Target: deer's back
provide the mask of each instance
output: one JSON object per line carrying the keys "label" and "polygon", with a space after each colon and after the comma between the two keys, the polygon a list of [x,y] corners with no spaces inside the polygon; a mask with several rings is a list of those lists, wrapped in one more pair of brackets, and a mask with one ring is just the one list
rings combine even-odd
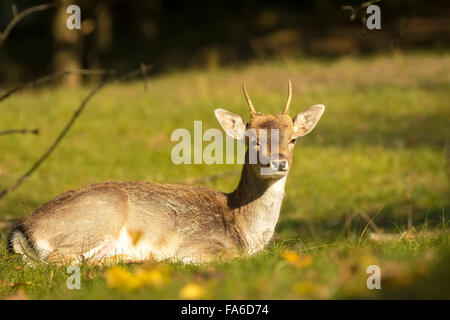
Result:
{"label": "deer's back", "polygon": [[122,233],[138,234],[141,241],[142,250],[154,254],[162,258],[173,255],[177,252],[182,256],[189,255],[191,251],[202,252],[201,248],[207,245],[210,249],[212,242],[215,249],[235,247],[239,245],[239,238],[232,226],[233,218],[228,209],[227,196],[223,193],[200,186],[161,184],[149,182],[108,182],[93,185],[61,194],[40,207],[22,223],[22,227],[32,242],[38,242],[39,246],[62,255],[85,252],[87,248],[93,248],[101,246],[110,239],[120,239]]}

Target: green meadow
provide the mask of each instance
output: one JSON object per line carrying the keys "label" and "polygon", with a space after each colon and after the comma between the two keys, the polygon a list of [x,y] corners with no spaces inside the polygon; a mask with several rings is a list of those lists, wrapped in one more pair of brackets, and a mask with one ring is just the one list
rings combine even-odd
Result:
{"label": "green meadow", "polygon": [[[450,298],[450,253],[448,223],[450,204],[450,55],[442,53],[412,53],[354,57],[326,60],[306,58],[264,61],[215,69],[179,71],[148,78],[147,86],[138,80],[107,86],[95,95],[63,141],[39,169],[16,190],[0,200],[0,298],[75,299],[306,299]],[[283,110],[287,94],[287,78],[293,83],[292,114],[315,104],[325,104],[326,110],[315,130],[298,141],[278,225],[273,239],[265,250],[253,256],[198,265],[170,262],[107,266],[81,265],[81,289],[68,290],[66,267],[42,264],[32,266],[24,264],[19,257],[6,252],[6,239],[12,220],[26,217],[28,212],[62,192],[98,182],[116,180],[136,180],[175,183],[198,183],[226,192],[232,191],[239,179],[240,164],[206,164],[176,165],[171,162],[171,134],[177,127],[193,131],[194,119],[203,121],[203,130],[219,127],[213,112],[219,106],[249,119],[248,108],[240,87],[244,81],[257,111],[265,113],[277,113]],[[40,135],[21,134],[0,136],[0,189],[10,186],[48,148],[92,87],[88,85],[75,90],[48,85],[38,89],[21,91],[0,103],[0,131],[12,128],[40,128]],[[381,290],[369,290],[366,284],[369,265],[378,265],[381,271]]]}

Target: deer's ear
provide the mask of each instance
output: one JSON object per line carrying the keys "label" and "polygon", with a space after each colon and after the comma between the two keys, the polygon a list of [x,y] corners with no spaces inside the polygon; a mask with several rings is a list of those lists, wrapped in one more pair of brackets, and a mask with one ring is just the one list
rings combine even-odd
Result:
{"label": "deer's ear", "polygon": [[325,110],[325,106],[320,104],[319,105],[315,105],[306,110],[301,112],[295,117],[293,121],[294,129],[294,133],[295,139],[299,137],[304,136],[310,132],[311,132],[318,122],[322,115]]}
{"label": "deer's ear", "polygon": [[215,109],[215,115],[224,130],[227,134],[233,138],[240,140],[244,139],[246,128],[245,122],[243,120],[240,116],[228,111],[221,109]]}

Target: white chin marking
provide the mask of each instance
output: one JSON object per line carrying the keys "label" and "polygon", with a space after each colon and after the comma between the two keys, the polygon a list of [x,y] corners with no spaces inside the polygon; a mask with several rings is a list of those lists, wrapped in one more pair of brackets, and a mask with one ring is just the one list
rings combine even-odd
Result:
{"label": "white chin marking", "polygon": [[280,178],[285,176],[286,175],[288,171],[280,171],[272,170],[274,171],[269,171],[261,172],[261,178],[266,179]]}

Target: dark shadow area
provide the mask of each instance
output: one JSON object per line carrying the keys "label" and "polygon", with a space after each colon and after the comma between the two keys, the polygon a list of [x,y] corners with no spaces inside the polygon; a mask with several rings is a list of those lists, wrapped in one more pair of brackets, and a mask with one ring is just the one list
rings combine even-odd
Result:
{"label": "dark shadow area", "polygon": [[340,117],[338,121],[324,118],[319,125],[321,129],[312,133],[310,138],[304,140],[300,139],[301,143],[306,145],[349,146],[357,144],[360,145],[378,145],[395,149],[420,147],[424,146],[435,149],[440,149],[445,147],[450,141],[450,128],[449,124],[450,114],[450,110],[446,113],[425,111],[421,114],[414,113],[400,116],[389,112],[389,108],[380,105],[380,110],[386,109],[384,112],[379,111],[375,112],[364,112],[364,110],[357,110],[352,114],[348,114],[349,118]]}
{"label": "dark shadow area", "polygon": [[[338,237],[350,234],[357,235],[361,235],[367,225],[366,235],[372,232],[379,233],[393,233],[399,235],[407,229],[408,222],[408,218],[406,214],[398,215],[398,206],[391,207],[384,207],[377,215],[377,212],[367,212],[366,215],[370,218],[376,216],[373,220],[375,227],[368,223],[367,219],[357,213],[352,215],[337,212],[326,217],[318,217],[305,219],[281,218],[277,225],[275,235],[276,240],[282,240],[287,238],[298,239],[314,238],[320,236],[322,242],[335,240]],[[442,212],[449,212],[450,207],[440,208],[415,208],[413,215],[413,226],[416,231],[420,231],[424,228],[442,228],[443,222]],[[444,216],[445,224],[448,224],[448,217]],[[422,213],[419,217],[418,213]]]}
{"label": "dark shadow area", "polygon": [[433,265],[431,269],[425,272],[419,268],[411,275],[412,279],[406,284],[402,284],[389,277],[384,277],[383,282],[383,286],[379,293],[383,299],[434,299],[443,300],[450,299],[450,247],[448,247],[437,251],[437,260]]}
{"label": "dark shadow area", "polygon": [[[449,1],[438,1],[406,0],[377,2],[381,10],[381,29],[369,33],[364,21],[368,16],[362,6],[365,1],[345,0],[272,1],[215,1],[205,2],[193,0],[180,2],[174,1],[129,1],[121,0],[79,1],[59,0],[60,7],[31,15],[17,25],[0,52],[0,83],[10,84],[73,66],[88,68],[112,68],[120,71],[132,69],[142,62],[155,64],[154,73],[193,67],[207,68],[244,62],[256,59],[307,55],[333,57],[351,54],[365,54],[385,50],[422,48],[440,50],[448,48],[449,31],[447,18],[450,11]],[[18,13],[31,6],[52,1],[19,1],[8,0],[0,2],[0,30],[4,28],[13,17],[12,5],[17,2]],[[81,30],[66,30],[67,6],[77,4],[81,10]],[[355,13],[353,19],[350,11],[341,9],[344,5],[354,7]]]}

